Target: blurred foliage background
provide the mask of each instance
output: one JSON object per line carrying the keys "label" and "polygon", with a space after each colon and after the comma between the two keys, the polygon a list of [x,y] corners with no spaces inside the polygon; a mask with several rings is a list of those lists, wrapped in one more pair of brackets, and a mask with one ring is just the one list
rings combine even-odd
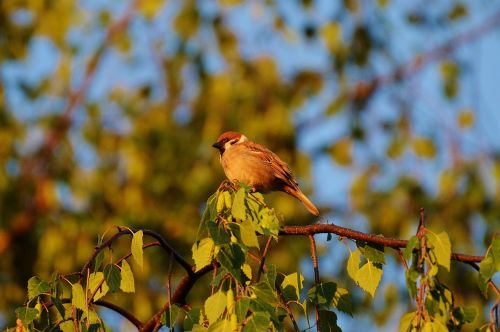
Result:
{"label": "blurred foliage background", "polygon": [[[320,222],[328,221],[362,230],[406,239],[415,232],[419,207],[426,207],[429,227],[448,231],[455,251],[481,255],[500,226],[500,169],[498,135],[500,127],[498,81],[500,74],[500,7],[497,2],[353,0],[335,1],[144,0],[140,1],[64,0],[1,0],[0,13],[0,327],[14,322],[13,308],[23,303],[27,278],[35,274],[48,279],[52,272],[66,273],[79,270],[93,250],[98,236],[120,225],[158,230],[188,258],[204,203],[224,178],[216,151],[210,147],[221,132],[235,129],[273,150],[292,166],[303,188],[324,212]],[[367,326],[396,327],[400,315],[410,307],[401,266],[393,259],[387,268],[378,298],[373,303],[361,292],[355,294],[355,319],[343,317],[339,324],[346,330]],[[147,318],[165,301],[166,258],[153,250],[138,278],[142,281],[135,297],[118,297],[112,300],[138,313],[139,318]],[[473,270],[455,263],[451,274],[443,276],[459,302],[484,308],[475,323],[484,321],[488,308],[477,287]],[[346,251],[340,244],[323,242],[320,266],[323,277],[339,280],[342,286],[353,287],[344,270]],[[284,271],[293,271],[300,263],[297,257],[308,255],[307,243],[287,238],[273,246],[270,260]],[[271,194],[268,199],[289,225],[314,222],[301,205],[283,194]],[[206,290],[193,291],[192,302]],[[304,273],[311,275],[310,266],[303,266]]]}

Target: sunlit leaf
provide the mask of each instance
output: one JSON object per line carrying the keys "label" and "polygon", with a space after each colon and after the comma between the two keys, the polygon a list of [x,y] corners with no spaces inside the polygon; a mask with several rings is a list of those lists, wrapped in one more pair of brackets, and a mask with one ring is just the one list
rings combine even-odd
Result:
{"label": "sunlit leaf", "polygon": [[356,283],[373,297],[382,277],[383,271],[381,268],[374,264],[370,261],[369,261],[360,267],[356,275]]}
{"label": "sunlit leaf", "polygon": [[89,283],[88,287],[90,294],[90,295],[95,294],[93,297],[93,301],[96,301],[105,296],[109,290],[109,288],[104,277],[104,274],[101,272],[96,272],[89,275]]}
{"label": "sunlit leaf", "polygon": [[355,281],[357,280],[357,275],[361,261],[361,253],[358,248],[354,251],[350,252],[350,253],[347,264],[347,271],[349,276]]}
{"label": "sunlit leaf", "polygon": [[232,206],[231,212],[234,218],[241,220],[245,220],[246,218],[246,212],[245,201],[246,195],[245,190],[244,188],[240,188],[236,193],[234,197],[234,200]]}
{"label": "sunlit leaf", "polygon": [[135,291],[135,286],[134,277],[131,269],[130,266],[126,260],[123,260],[121,266],[121,272],[120,289],[125,292],[128,293],[134,293]]}
{"label": "sunlit leaf", "polygon": [[254,247],[259,248],[259,244],[257,236],[255,232],[255,228],[253,224],[250,220],[245,220],[240,224],[240,233],[242,242],[248,247]]}
{"label": "sunlit leaf", "polygon": [[288,300],[299,300],[301,291],[303,287],[304,277],[299,273],[295,272],[286,276],[283,280],[281,286],[284,298]]}
{"label": "sunlit leaf", "polygon": [[86,310],[87,306],[86,299],[84,291],[82,287],[79,283],[74,283],[76,284],[72,284],[72,305],[77,308],[82,310]]}
{"label": "sunlit leaf", "polygon": [[444,268],[449,271],[450,270],[451,250],[451,245],[447,232],[442,232],[438,234],[429,231],[427,234],[427,239],[429,243],[433,246],[432,252],[436,255],[437,263]]}
{"label": "sunlit leaf", "polygon": [[134,233],[133,236],[131,244],[131,250],[134,260],[138,265],[141,268],[143,268],[143,234],[142,230],[141,230]]}
{"label": "sunlit leaf", "polygon": [[204,238],[199,243],[195,243],[192,248],[192,256],[195,263],[196,269],[195,267],[195,272],[210,264],[211,264],[214,250],[214,241],[210,238]]}
{"label": "sunlit leaf", "polygon": [[214,323],[222,314],[226,308],[227,300],[226,294],[222,291],[218,291],[206,299],[204,307],[205,314],[210,324]]}

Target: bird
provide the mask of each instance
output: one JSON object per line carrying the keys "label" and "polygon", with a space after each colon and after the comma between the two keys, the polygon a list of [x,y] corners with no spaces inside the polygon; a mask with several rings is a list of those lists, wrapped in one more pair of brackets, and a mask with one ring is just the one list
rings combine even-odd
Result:
{"label": "bird", "polygon": [[253,191],[264,193],[275,191],[279,191],[284,192],[296,198],[306,207],[309,212],[315,216],[319,216],[319,211],[300,189],[295,179],[289,166],[276,155],[275,153],[261,145],[251,141],[244,135],[240,133],[232,131],[228,131],[220,135],[217,140],[212,146],[218,150],[220,154],[220,160],[224,173],[229,180],[243,183],[251,187]]}

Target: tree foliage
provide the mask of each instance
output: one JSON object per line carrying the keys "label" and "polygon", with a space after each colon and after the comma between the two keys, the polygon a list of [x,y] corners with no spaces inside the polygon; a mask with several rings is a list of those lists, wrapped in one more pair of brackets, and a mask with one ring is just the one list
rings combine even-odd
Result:
{"label": "tree foliage", "polygon": [[[297,330],[340,331],[337,320],[337,312],[353,315],[352,290],[341,287],[334,281],[321,282],[314,233],[308,234],[315,277],[313,283],[305,283],[305,278],[299,271],[284,275],[275,265],[266,263],[270,243],[279,240],[279,234],[287,234],[286,228],[280,231],[278,216],[265,202],[261,194],[252,192],[246,187],[235,188],[225,183],[209,199],[199,227],[198,238],[192,248],[194,265],[185,267],[185,262],[172,247],[162,245],[169,257],[170,273],[175,259],[185,268],[186,275],[172,291],[169,277],[166,302],[160,311],[143,323],[131,313],[102,301],[108,294],[120,292],[134,293],[134,276],[126,259],[131,257],[139,271],[143,269],[144,249],[160,244],[159,241],[143,244],[143,234],[155,234],[150,231],[122,229],[104,243],[97,246],[94,253],[80,272],[63,275],[54,274],[50,283],[35,276],[28,281],[28,302],[16,310],[18,328],[25,329],[99,330],[105,327],[97,309],[99,305],[111,308],[125,316],[141,331],[152,331],[162,324],[172,329],[176,326],[188,331],[246,331],[283,330],[288,326]],[[437,234],[426,228],[422,211],[421,221],[417,234],[408,241],[403,251],[397,249],[406,271],[406,282],[410,298],[415,300],[416,310],[402,315],[399,331],[442,330],[457,330],[476,319],[476,308],[458,306],[450,289],[438,279],[438,274],[449,273],[452,256],[450,240],[446,232]],[[350,277],[367,293],[374,297],[381,280],[385,258],[385,246],[372,243],[372,235],[365,242],[354,236],[357,248],[350,252],[347,268]],[[498,239],[493,242],[479,268],[479,287],[485,291],[490,285],[496,292],[500,300],[500,291],[490,278],[499,271],[500,243]],[[202,302],[199,307],[190,305],[186,298],[195,282],[203,282],[198,278],[213,270],[211,281],[201,294]],[[129,253],[118,260],[112,258],[115,241],[125,233],[132,236]],[[259,258],[259,237],[268,239],[265,248]],[[493,319],[480,330],[495,330],[496,323]],[[110,263],[104,265],[96,258],[104,254]],[[456,255],[454,259],[464,262],[473,262]]]}
{"label": "tree foliage", "polygon": [[[165,264],[165,256],[152,254],[141,261],[148,229],[164,235],[181,258],[193,255],[199,274],[212,265],[201,267],[214,258],[240,276],[234,282],[244,282],[250,273],[244,253],[266,249],[260,236],[279,237],[279,220],[300,226],[312,222],[301,206],[287,197],[273,194],[267,199],[275,214],[258,209],[243,193],[231,192],[209,203],[200,231],[198,221],[206,200],[223,178],[215,152],[208,147],[223,130],[234,129],[270,148],[291,165],[304,188],[319,203],[324,219],[383,236],[410,239],[415,233],[415,216],[421,206],[427,210],[426,235],[410,242],[422,250],[408,256],[407,285],[424,283],[423,306],[417,307],[400,281],[390,277],[404,272],[386,250],[359,242],[344,252],[318,238],[319,263],[328,278],[313,287],[313,275],[298,268],[302,258],[307,257],[309,242],[280,236],[268,259],[292,286],[278,284],[289,297],[304,277],[304,290],[293,301],[317,304],[320,321],[339,325],[344,317],[331,295],[334,289],[350,290],[352,315],[386,326],[401,307],[418,311],[407,316],[406,327],[424,323],[457,326],[470,320],[472,306],[477,316],[469,326],[485,326],[492,304],[472,287],[479,276],[472,269],[448,263],[449,249],[486,256],[479,266],[480,289],[492,300],[489,281],[498,269],[497,244],[500,214],[500,170],[495,135],[498,124],[482,102],[491,94],[482,81],[496,68],[485,60],[494,50],[477,51],[485,37],[495,34],[500,24],[499,7],[494,3],[437,2],[433,7],[387,1],[367,2],[351,0],[329,5],[319,1],[264,2],[155,0],[122,2],[61,0],[57,1],[26,1],[4,0],[0,2],[0,292],[0,324],[15,325],[15,311],[27,296],[28,304],[16,312],[25,326],[46,309],[36,309],[38,301],[69,298],[68,290],[57,290],[61,277],[84,267],[95,247],[107,240],[117,225],[135,230],[133,240],[113,242],[113,252],[133,255],[124,259],[110,252],[93,258],[92,275],[75,286],[75,294],[88,296],[116,294],[115,303],[145,321],[166,303],[165,275],[177,283],[189,265],[184,261],[181,269]],[[253,309],[255,329],[268,320],[291,323],[287,318]],[[90,305],[77,297],[73,305],[88,328],[100,319],[81,309]],[[196,325],[204,314],[201,296],[190,295],[189,301],[200,304],[184,318]],[[213,216],[221,213],[243,221],[221,231]],[[172,306],[162,321],[171,324],[184,308]],[[63,318],[71,304],[54,301],[54,306]],[[238,324],[246,311],[234,305]],[[197,283],[192,294],[200,294],[207,288]],[[371,305],[372,297],[383,304],[380,310]],[[60,326],[70,329],[72,322],[65,321]],[[367,292],[352,291],[355,284]],[[240,296],[232,283],[233,297]],[[228,285],[221,290],[228,297]],[[157,244],[146,250],[159,250]],[[485,71],[482,62],[492,67]]]}

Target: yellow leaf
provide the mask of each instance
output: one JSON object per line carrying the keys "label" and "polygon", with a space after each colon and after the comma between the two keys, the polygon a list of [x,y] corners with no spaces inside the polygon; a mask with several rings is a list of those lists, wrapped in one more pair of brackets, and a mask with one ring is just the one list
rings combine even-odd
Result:
{"label": "yellow leaf", "polygon": [[328,23],[322,27],[321,31],[321,35],[327,47],[331,52],[336,54],[341,50],[342,44],[342,30],[341,25],[337,22],[333,21]]}
{"label": "yellow leaf", "polygon": [[196,266],[195,273],[201,269],[211,263],[214,252],[214,241],[210,238],[204,238],[199,243],[195,243],[192,248],[192,256]]}
{"label": "yellow leaf", "polygon": [[464,129],[469,128],[474,124],[474,113],[470,110],[462,110],[458,115],[458,124],[460,128],[460,129]]}
{"label": "yellow leaf", "polygon": [[161,9],[164,4],[164,0],[140,0],[138,4],[138,9],[146,19],[151,19],[155,17],[156,15]]}
{"label": "yellow leaf", "polygon": [[436,148],[432,140],[427,138],[419,137],[421,138],[416,138],[413,142],[413,148],[416,155],[422,158],[431,158],[435,157],[436,153]]}
{"label": "yellow leaf", "polygon": [[338,141],[330,148],[330,152],[334,160],[339,164],[343,166],[349,166],[352,162],[352,142],[350,138],[345,138]]}
{"label": "yellow leaf", "polygon": [[405,150],[406,145],[405,141],[397,137],[392,140],[387,148],[386,152],[389,158],[396,159],[400,157],[402,157],[401,156]]}

